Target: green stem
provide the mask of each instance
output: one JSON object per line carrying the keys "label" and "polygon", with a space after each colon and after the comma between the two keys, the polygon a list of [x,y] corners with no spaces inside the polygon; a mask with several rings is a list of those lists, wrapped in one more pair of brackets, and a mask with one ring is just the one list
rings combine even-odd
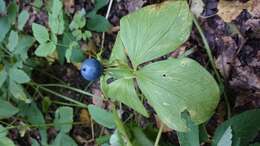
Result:
{"label": "green stem", "polygon": [[99,96],[97,96],[88,92],[84,91],[83,90],[68,86],[69,85],[57,84],[40,84],[39,87],[59,87],[69,89],[85,95],[98,98],[103,98]]}
{"label": "green stem", "polygon": [[84,104],[80,102],[68,97],[58,93],[49,89],[42,86],[38,86],[39,88],[39,89],[43,90],[52,94],[60,97],[64,99],[65,100],[69,101],[76,104],[80,107],[87,108],[87,105]]}
{"label": "green stem", "polygon": [[161,136],[164,126],[163,123],[161,123],[159,131],[157,135],[156,140],[154,146],[158,146]]}
{"label": "green stem", "polygon": [[218,81],[221,87],[222,85],[223,89],[223,94],[227,109],[227,115],[229,119],[231,115],[231,110],[229,101],[224,89],[224,86],[221,78],[219,72],[218,72],[214,63],[214,61],[211,50],[208,43],[206,38],[201,27],[200,26],[195,16],[193,14],[193,21],[197,29],[198,30],[203,42],[204,46],[209,58],[210,63],[216,75]]}
{"label": "green stem", "polygon": [[113,118],[117,127],[118,131],[122,134],[126,141],[128,145],[128,146],[132,146],[130,139],[128,136],[127,132],[123,124],[123,123],[120,118],[115,108],[115,106],[113,106]]}

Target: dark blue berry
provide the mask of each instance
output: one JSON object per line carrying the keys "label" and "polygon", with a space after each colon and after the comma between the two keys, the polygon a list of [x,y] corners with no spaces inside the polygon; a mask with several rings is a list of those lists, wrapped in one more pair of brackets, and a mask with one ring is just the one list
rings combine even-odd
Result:
{"label": "dark blue berry", "polygon": [[92,81],[96,80],[101,76],[103,68],[99,61],[95,59],[86,59],[81,65],[80,71],[82,76],[87,80]]}

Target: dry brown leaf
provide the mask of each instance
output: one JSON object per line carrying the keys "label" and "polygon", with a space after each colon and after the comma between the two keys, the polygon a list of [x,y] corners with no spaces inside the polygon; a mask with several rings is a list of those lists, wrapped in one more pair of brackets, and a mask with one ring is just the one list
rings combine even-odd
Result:
{"label": "dry brown leaf", "polygon": [[64,7],[66,12],[73,13],[74,11],[74,0],[64,0],[63,3],[64,3]]}
{"label": "dry brown leaf", "polygon": [[249,0],[248,2],[244,3],[242,3],[237,0],[225,1],[227,0],[220,0],[219,4],[218,5],[218,15],[226,22],[230,22],[236,18],[241,12],[243,9],[247,9],[248,11],[252,11],[252,8],[255,0]]}
{"label": "dry brown leaf", "polygon": [[[170,128],[164,124],[163,127],[162,133],[163,132],[164,133],[173,131],[174,130]],[[158,116],[155,115],[156,124],[157,128],[161,128],[160,127],[162,123]]]}
{"label": "dry brown leaf", "polygon": [[91,125],[91,119],[89,113],[86,109],[81,109],[80,114],[80,122],[85,123],[86,126],[90,127]]}

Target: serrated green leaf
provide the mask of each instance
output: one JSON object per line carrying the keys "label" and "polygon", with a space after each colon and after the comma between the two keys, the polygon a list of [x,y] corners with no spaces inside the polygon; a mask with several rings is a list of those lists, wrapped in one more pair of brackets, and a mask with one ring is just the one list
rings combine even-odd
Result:
{"label": "serrated green leaf", "polygon": [[3,41],[11,26],[9,22],[8,21],[8,17],[7,16],[5,17],[0,17],[0,42],[2,42]]}
{"label": "serrated green leaf", "polygon": [[64,31],[64,24],[63,13],[62,9],[63,5],[61,1],[59,0],[53,0],[52,3],[51,12],[49,14],[49,25],[51,29],[51,31],[55,34],[62,34]]}
{"label": "serrated green leaf", "polygon": [[27,10],[24,10],[19,14],[18,19],[18,28],[19,30],[23,30],[23,28],[29,18],[29,14]]}
{"label": "serrated green leaf", "polygon": [[39,45],[35,52],[36,55],[38,56],[45,57],[54,52],[56,48],[56,45],[52,42],[47,42],[49,43],[44,43]]}
{"label": "serrated green leaf", "polygon": [[[19,114],[25,118],[30,124],[35,125],[45,125],[45,121],[42,113],[37,106],[35,102],[30,103],[32,104],[19,103],[21,104],[19,106],[20,112]],[[46,133],[47,128],[43,126],[44,127],[39,127],[39,131],[41,136],[41,141],[42,145],[47,145],[47,131]]]}
{"label": "serrated green leaf", "polygon": [[8,75],[5,69],[2,69],[0,72],[0,89],[6,80],[8,76]]}
{"label": "serrated green leaf", "polygon": [[192,16],[190,12],[189,7],[186,1],[167,1],[160,4],[151,5],[143,8],[128,15],[124,17],[120,20],[120,36],[124,46],[134,68],[137,68],[138,65],[151,60],[157,58],[173,51],[179,47],[183,43],[187,40],[189,36],[191,31],[192,21]]}
{"label": "serrated green leaf", "polygon": [[90,30],[100,32],[104,32],[108,31],[111,26],[111,25],[107,19],[103,16],[99,15],[95,15],[91,17],[87,22],[87,28]]}
{"label": "serrated green leaf", "polygon": [[69,27],[71,30],[83,28],[85,25],[86,24],[85,11],[83,8],[81,11],[76,13],[73,17],[73,19],[69,26]]}
{"label": "serrated green leaf", "polygon": [[42,25],[35,23],[34,24],[33,22],[32,27],[33,34],[36,40],[40,43],[47,43],[45,42],[49,41],[49,37],[48,30]]}
{"label": "serrated green leaf", "polygon": [[16,114],[19,110],[20,109],[18,109],[12,105],[8,102],[0,99],[0,108],[1,106],[0,111],[0,119],[8,118],[11,117]]}
{"label": "serrated green leaf", "polygon": [[228,127],[231,127],[233,136],[232,139],[232,146],[248,146],[249,142],[253,139],[254,139],[258,132],[260,128],[260,116],[259,118],[260,113],[260,109],[254,109],[242,113],[235,116],[221,124],[216,130],[214,134],[212,145],[213,146],[217,146],[218,143]]}
{"label": "serrated green leaf", "polygon": [[74,42],[71,42],[68,49],[66,49],[65,57],[68,63],[70,63],[72,54],[73,52],[72,53],[73,49],[74,48],[78,45],[77,42],[73,41]]}
{"label": "serrated green leaf", "polygon": [[10,33],[8,40],[7,49],[8,47],[9,51],[13,52],[14,50],[14,49],[18,43],[18,33],[17,32],[12,30]]}
{"label": "serrated green leaf", "polygon": [[[61,133],[67,133],[71,130],[73,121],[73,109],[71,107],[67,107],[63,106],[65,107],[60,107],[56,110],[55,114],[54,125],[55,123],[55,128],[59,130],[60,130]],[[65,124],[60,124],[62,123],[67,123]]]}
{"label": "serrated green leaf", "polygon": [[6,13],[6,4],[4,0],[0,0],[0,13]]}
{"label": "serrated green leaf", "polygon": [[93,105],[88,105],[88,110],[92,118],[99,124],[103,126],[111,129],[115,128],[115,124],[114,122],[112,113],[105,110],[97,106]]}
{"label": "serrated green leaf", "polygon": [[201,66],[197,62],[187,58],[182,58],[178,59],[170,59],[163,61],[156,62],[148,65],[136,72],[137,77],[137,81],[140,89],[147,99],[149,103],[153,107],[160,118],[167,126],[178,131],[187,131],[186,123],[181,117],[181,113],[186,110],[188,111],[191,117],[192,121],[196,124],[200,124],[208,120],[210,116],[214,113],[215,108],[218,104],[220,91],[216,82],[212,76]]}
{"label": "serrated green leaf", "polygon": [[12,140],[6,137],[1,137],[0,140],[0,145],[3,146],[15,146],[15,145]]}
{"label": "serrated green leaf", "polygon": [[232,146],[232,131],[231,127],[228,127],[218,142],[217,146]]}
{"label": "serrated green leaf", "polygon": [[71,137],[64,133],[60,132],[56,137],[53,143],[53,144],[50,145],[52,146],[78,146],[76,143]]}
{"label": "serrated green leaf", "polygon": [[9,73],[10,79],[20,84],[25,83],[30,81],[30,77],[22,70],[15,67],[12,67],[9,71]]}

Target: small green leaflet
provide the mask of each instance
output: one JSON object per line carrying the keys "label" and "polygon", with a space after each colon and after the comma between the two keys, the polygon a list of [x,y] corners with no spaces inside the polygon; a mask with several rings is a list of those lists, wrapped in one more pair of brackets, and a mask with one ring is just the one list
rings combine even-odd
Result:
{"label": "small green leaflet", "polygon": [[51,29],[51,31],[55,34],[62,34],[64,31],[64,26],[63,11],[62,6],[63,8],[62,2],[59,0],[53,0],[52,3],[51,12],[49,12],[49,25]]}
{"label": "small green leaflet", "polygon": [[61,133],[67,133],[71,130],[73,121],[73,109],[70,107],[60,107],[56,110],[55,114],[55,118],[54,122],[55,126],[56,129],[60,130]]}
{"label": "small green leaflet", "polygon": [[3,41],[11,26],[9,22],[8,21],[8,17],[6,16],[4,17],[0,17],[0,42],[2,42]]}
{"label": "small green leaflet", "polygon": [[115,128],[115,124],[114,122],[112,113],[105,110],[101,108],[94,105],[88,105],[88,109],[91,116],[96,122],[103,126],[111,129]]}
{"label": "small green leaflet", "polygon": [[6,80],[8,76],[8,75],[5,69],[2,69],[0,72],[0,89]]}
{"label": "small green leaflet", "polygon": [[5,137],[7,135],[8,131],[8,130],[1,125],[0,126],[0,138]]}
{"label": "small green leaflet", "polygon": [[31,101],[27,98],[27,96],[24,91],[23,87],[19,84],[18,85],[15,81],[11,80],[9,82],[9,88],[8,88],[10,93],[17,99],[24,101],[27,103]]}
{"label": "small green leaflet", "polygon": [[20,110],[18,109],[12,105],[8,102],[0,99],[0,108],[1,106],[0,111],[0,119],[8,118],[12,116],[18,112]]}
{"label": "small green leaflet", "polygon": [[56,48],[56,45],[52,42],[47,42],[49,43],[44,43],[39,45],[35,52],[36,55],[38,56],[45,57],[54,52]]}
{"label": "small green leaflet", "polygon": [[9,36],[8,41],[7,47],[9,50],[9,51],[13,52],[15,47],[16,47],[16,46],[18,42],[18,33],[17,32],[12,30]]}
{"label": "small green leaflet", "polygon": [[33,34],[36,40],[40,43],[44,43],[48,41],[49,41],[49,37],[48,30],[42,25],[35,23],[34,24],[33,22],[32,27]]}
{"label": "small green leaflet", "polygon": [[30,77],[22,70],[15,67],[12,67],[9,71],[9,73],[10,79],[20,84],[25,83],[30,81]]}
{"label": "small green leaflet", "polygon": [[6,4],[4,0],[0,0],[0,13],[6,13]]}
{"label": "small green leaflet", "polygon": [[29,14],[27,10],[24,10],[19,14],[18,19],[18,28],[19,30],[23,30],[23,28],[27,21],[29,17]]}
{"label": "small green leaflet", "polygon": [[0,138],[0,145],[3,146],[15,146],[15,145],[12,140],[7,137],[4,137]]}
{"label": "small green leaflet", "polygon": [[49,145],[52,146],[78,146],[76,143],[71,137],[66,134],[62,132],[60,132],[56,137],[53,143],[54,144]]}

